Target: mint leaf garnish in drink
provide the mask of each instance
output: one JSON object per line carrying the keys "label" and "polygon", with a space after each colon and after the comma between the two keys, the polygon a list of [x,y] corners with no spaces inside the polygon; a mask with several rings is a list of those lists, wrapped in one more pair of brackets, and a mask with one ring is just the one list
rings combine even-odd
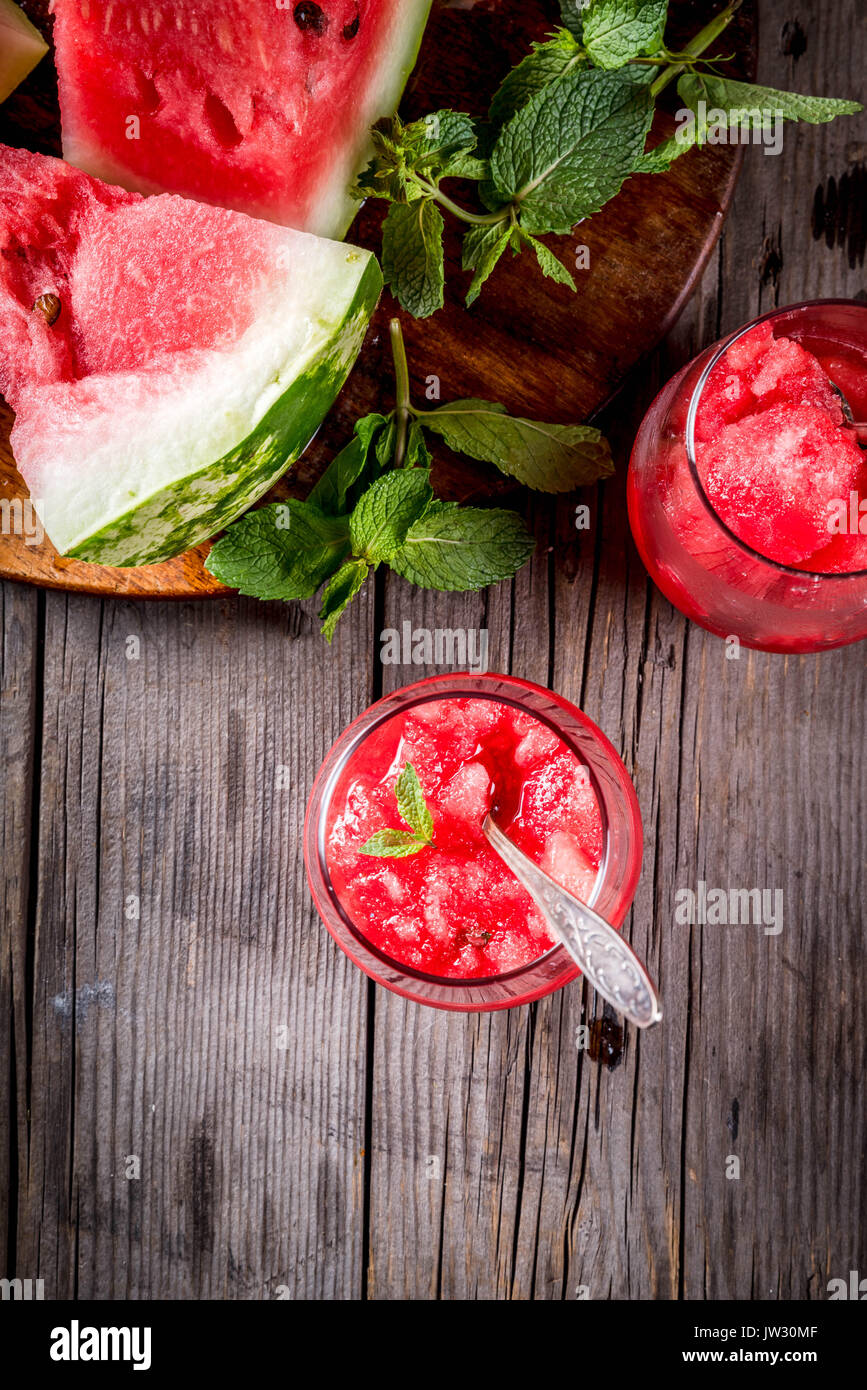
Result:
{"label": "mint leaf garnish in drink", "polygon": [[372,835],[361,848],[359,853],[373,857],[384,857],[401,858],[417,854],[427,846],[427,842],[421,840],[412,833],[395,829],[385,829]]}
{"label": "mint leaf garnish in drink", "polygon": [[408,761],[397,779],[395,789],[399,813],[420,839],[431,844],[433,837],[433,819],[425,800],[418,776],[412,764]]}
{"label": "mint leaf garnish in drink", "polygon": [[377,832],[365,842],[359,853],[375,857],[407,857],[433,845],[434,823],[415,769],[410,762],[406,762],[396,781],[395,790],[399,814],[411,828],[411,832],[388,828]]}

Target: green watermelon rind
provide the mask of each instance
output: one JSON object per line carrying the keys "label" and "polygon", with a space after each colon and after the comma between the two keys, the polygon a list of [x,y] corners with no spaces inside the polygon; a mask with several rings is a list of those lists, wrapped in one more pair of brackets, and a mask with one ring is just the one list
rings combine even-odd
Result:
{"label": "green watermelon rind", "polygon": [[224,456],[163,488],[63,552],[68,557],[102,565],[129,567],[157,564],[192,549],[227,526],[264,495],[304,452],[340,391],[359,352],[383,285],[377,261],[371,256],[341,322],[315,361],[296,377],[255,428]]}

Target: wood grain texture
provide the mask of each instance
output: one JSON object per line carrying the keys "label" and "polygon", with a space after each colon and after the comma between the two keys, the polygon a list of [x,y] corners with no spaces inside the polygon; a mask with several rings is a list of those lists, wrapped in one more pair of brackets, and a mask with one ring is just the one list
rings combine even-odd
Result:
{"label": "wood grain texture", "polygon": [[[540,549],[516,581],[479,596],[423,594],[391,578],[366,593],[328,651],[317,638],[311,605],[284,608],[239,601],[141,605],[5,587],[2,705],[5,900],[0,1001],[4,1075],[13,1079],[9,1142],[0,1148],[15,1194],[8,1230],[9,1273],[46,1279],[46,1293],[119,1298],[263,1298],[490,1299],[826,1297],[827,1280],[867,1266],[863,1156],[866,1141],[867,987],[863,971],[867,670],[864,644],[815,656],[740,655],[680,617],[650,584],[627,535],[624,466],[635,427],[656,389],[694,350],[763,309],[818,294],[867,294],[858,220],[847,212],[829,235],[816,213],[856,185],[867,149],[867,117],[832,126],[789,131],[779,159],[749,151],[732,215],[694,297],[662,349],[635,375],[605,419],[619,463],[617,477],[580,498],[591,505],[591,531],[576,531],[570,501],[530,504]],[[618,746],[636,782],[647,838],[642,879],[625,931],[660,980],[667,1016],[659,1030],[625,1034],[591,990],[575,985],[531,1007],[488,1016],[441,1015],[382,992],[345,961],[316,919],[302,876],[299,846],[305,797],[329,741],[376,694],[426,672],[379,665],[379,632],[406,619],[420,627],[488,627],[491,665],[551,685],[581,705]],[[857,0],[836,4],[833,24],[792,0],[762,0],[761,79],[799,90],[858,96],[867,46],[867,17]],[[674,893],[697,883],[784,890],[784,924],[778,937],[751,927],[682,927],[673,922]],[[143,1159],[139,1181],[123,1176],[129,1154]],[[575,1046],[578,1024],[591,1025],[590,1050]],[[432,355],[429,368],[448,380],[449,362]],[[740,1158],[740,1179],[726,1178],[727,1156]],[[140,920],[125,916],[130,895],[141,898]]]}
{"label": "wood grain texture", "polygon": [[[513,412],[570,423],[588,418],[613,392],[629,369],[657,343],[681,309],[711,251],[732,196],[740,163],[738,149],[721,146],[685,155],[667,175],[631,178],[615,201],[569,237],[551,239],[552,250],[571,266],[578,246],[587,245],[591,268],[576,272],[580,295],[545,279],[527,258],[503,260],[478,303],[469,311],[462,302],[470,276],[462,272],[459,225],[451,218],[447,239],[447,301],[444,311],[424,323],[406,319],[405,334],[415,388],[422,400],[425,380],[435,362],[449,397],[489,396],[495,382],[498,396]],[[458,103],[480,117],[503,75],[554,23],[560,11],[555,0],[510,0],[469,10],[436,3],[403,107],[411,118]],[[195,598],[227,592],[203,567],[207,544],[163,564],[129,569],[97,566],[59,556],[47,538],[36,544],[11,531],[0,534],[0,577],[23,579],[43,586],[102,595],[159,598]],[[374,317],[359,362],[320,433],[298,466],[268,496],[305,495],[311,483],[350,436],[356,418],[383,405],[383,383],[393,383],[386,324],[398,307],[386,292]],[[51,60],[46,58],[23,88],[0,111],[0,141],[58,154],[56,93]],[[463,497],[498,489],[489,469],[460,462],[443,447],[438,453],[437,485],[443,495]],[[737,71],[748,76],[755,64],[754,4],[748,0],[726,39],[738,50]],[[0,415],[0,499],[29,496],[9,448],[10,411]],[[673,0],[674,34],[693,34],[717,7],[716,0]],[[384,204],[368,203],[355,221],[350,239],[379,253]],[[674,129],[670,111],[659,115],[654,140]],[[38,0],[31,13],[44,27],[44,5]]]}

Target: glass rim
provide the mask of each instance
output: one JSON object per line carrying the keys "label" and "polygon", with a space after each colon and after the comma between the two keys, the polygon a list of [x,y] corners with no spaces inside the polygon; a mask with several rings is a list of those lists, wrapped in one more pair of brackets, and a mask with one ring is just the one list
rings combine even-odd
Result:
{"label": "glass rim", "polygon": [[[351,757],[371,734],[390,719],[416,705],[446,698],[488,699],[530,713],[559,737],[588,770],[603,821],[604,846],[591,900],[596,903],[605,886],[606,870],[611,864],[612,832],[607,793],[564,720],[570,720],[597,741],[624,793],[628,808],[630,857],[623,883],[615,887],[617,911],[611,915],[618,927],[631,907],[640,874],[643,840],[641,817],[633,782],[615,748],[590,718],[553,690],[500,672],[452,672],[415,681],[373,702],[343,730],[324,759],[311,790],[304,826],[304,855],[311,895],[324,924],[343,952],[369,976],[390,989],[418,1002],[446,1009],[474,1010],[509,1007],[539,998],[570,982],[581,972],[563,945],[556,942],[533,960],[500,974],[477,977],[436,976],[393,958],[370,942],[343,907],[330,881],[325,854],[325,826],[334,790]],[[493,1002],[468,1001],[468,996],[503,989],[506,993]],[[527,697],[552,705],[550,715],[529,703]],[[375,973],[376,965],[400,979],[398,983]],[[489,682],[507,688],[494,691],[483,689]],[[351,946],[338,931],[338,922],[351,938]]]}
{"label": "glass rim", "polygon": [[844,581],[867,578],[867,568],[849,571],[823,571],[802,569],[774,559],[757,550],[733,531],[719,514],[707,494],[698,471],[695,455],[695,424],[702,395],[711,374],[717,365],[734,344],[760,324],[803,310],[836,307],[855,307],[867,314],[867,301],[843,298],[827,298],[797,302],[790,305],[780,306],[752,320],[722,340],[701,373],[691,393],[685,431],[685,445],[688,465],[700,500],[708,514],[734,544],[748,556],[783,574],[803,579]]}

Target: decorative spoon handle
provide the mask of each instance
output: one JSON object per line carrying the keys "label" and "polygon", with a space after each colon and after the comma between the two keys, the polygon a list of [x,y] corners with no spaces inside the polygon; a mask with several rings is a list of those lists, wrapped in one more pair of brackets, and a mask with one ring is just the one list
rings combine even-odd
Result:
{"label": "decorative spoon handle", "polygon": [[549,925],[553,936],[564,945],[594,988],[636,1026],[644,1028],[661,1021],[662,1013],[655,986],[641,961],[615,929],[594,911],[555,882],[506,836],[488,814],[483,823],[483,832],[491,845],[528,891]]}

